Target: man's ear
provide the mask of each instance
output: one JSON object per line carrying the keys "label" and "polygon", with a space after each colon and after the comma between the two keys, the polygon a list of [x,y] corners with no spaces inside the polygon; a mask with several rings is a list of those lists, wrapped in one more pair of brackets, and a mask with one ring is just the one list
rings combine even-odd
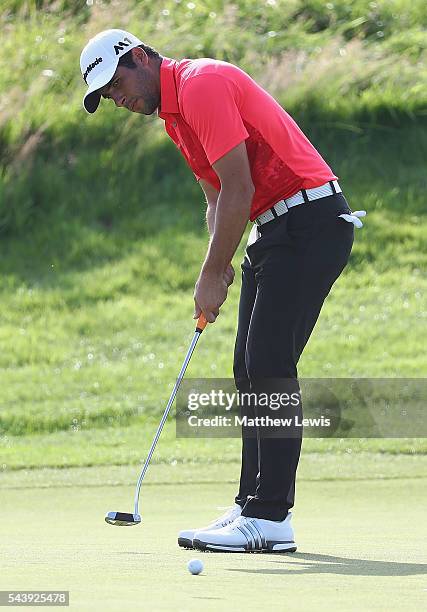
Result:
{"label": "man's ear", "polygon": [[133,59],[135,63],[144,65],[145,67],[148,63],[148,57],[146,53],[142,48],[138,47],[134,47],[131,51]]}

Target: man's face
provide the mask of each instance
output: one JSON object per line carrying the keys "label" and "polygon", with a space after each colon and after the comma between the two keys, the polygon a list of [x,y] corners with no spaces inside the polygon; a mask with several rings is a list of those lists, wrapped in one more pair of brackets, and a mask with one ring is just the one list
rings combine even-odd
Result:
{"label": "man's face", "polygon": [[133,112],[149,115],[155,112],[160,103],[160,80],[156,72],[148,62],[148,58],[144,51],[140,49],[134,49],[133,58],[136,64],[136,68],[129,68],[119,65],[110,83],[100,90],[102,97],[113,100],[118,107],[122,106]]}

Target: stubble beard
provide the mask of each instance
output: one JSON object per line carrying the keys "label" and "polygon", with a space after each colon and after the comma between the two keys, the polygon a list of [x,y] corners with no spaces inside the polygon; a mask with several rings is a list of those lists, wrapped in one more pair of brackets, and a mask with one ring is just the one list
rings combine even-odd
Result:
{"label": "stubble beard", "polygon": [[154,113],[159,106],[160,102],[160,95],[158,91],[155,91],[153,84],[150,88],[142,78],[140,81],[141,92],[142,92],[141,98],[143,101],[143,110],[139,112],[146,115],[150,115]]}

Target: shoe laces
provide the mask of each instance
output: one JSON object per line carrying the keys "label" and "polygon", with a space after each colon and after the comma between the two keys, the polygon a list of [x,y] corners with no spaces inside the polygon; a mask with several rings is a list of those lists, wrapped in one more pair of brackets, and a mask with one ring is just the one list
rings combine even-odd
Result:
{"label": "shoe laces", "polygon": [[220,524],[223,528],[233,522],[236,518],[240,516],[241,508],[236,504],[227,508],[226,512],[215,520],[213,524],[217,525]]}

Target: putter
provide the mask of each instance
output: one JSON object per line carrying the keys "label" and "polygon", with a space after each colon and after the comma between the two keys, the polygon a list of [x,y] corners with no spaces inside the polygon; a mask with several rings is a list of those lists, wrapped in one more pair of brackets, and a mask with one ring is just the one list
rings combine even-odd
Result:
{"label": "putter", "polygon": [[180,385],[193,352],[200,336],[207,324],[206,319],[202,313],[198,320],[194,336],[189,348],[180,372],[177,379],[165,410],[152,443],[151,447],[138,480],[136,487],[134,503],[134,514],[130,513],[111,511],[106,514],[105,521],[109,524],[117,526],[129,526],[138,525],[141,521],[141,517],[139,513],[139,498],[141,486],[150,462],[152,456],[173,402]]}

